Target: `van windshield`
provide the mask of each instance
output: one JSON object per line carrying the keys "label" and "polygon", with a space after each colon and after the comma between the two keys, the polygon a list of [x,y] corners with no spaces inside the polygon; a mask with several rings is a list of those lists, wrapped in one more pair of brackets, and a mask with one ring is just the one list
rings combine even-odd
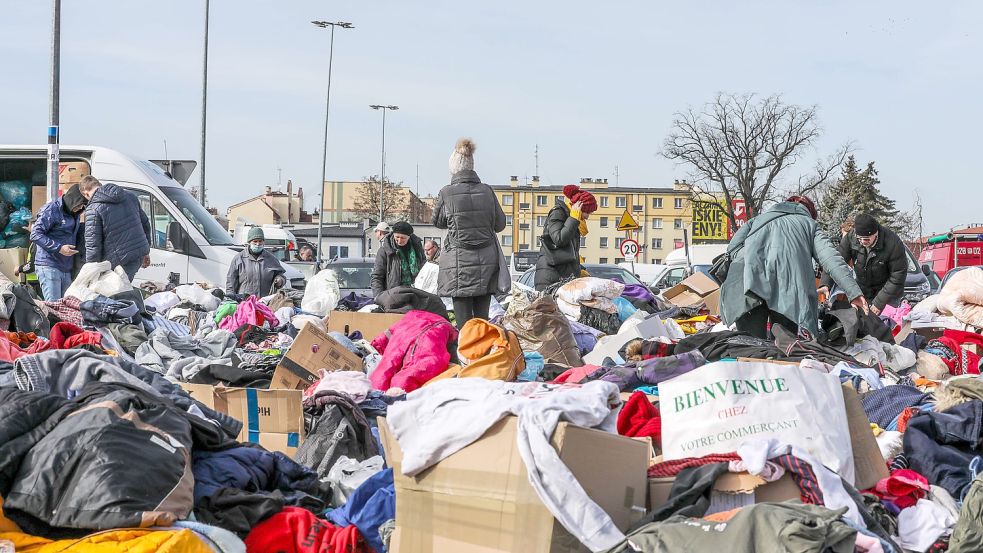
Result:
{"label": "van windshield", "polygon": [[161,191],[176,205],[180,212],[184,215],[202,232],[209,244],[219,246],[234,246],[231,236],[199,202],[193,198],[184,187],[168,186],[160,186]]}

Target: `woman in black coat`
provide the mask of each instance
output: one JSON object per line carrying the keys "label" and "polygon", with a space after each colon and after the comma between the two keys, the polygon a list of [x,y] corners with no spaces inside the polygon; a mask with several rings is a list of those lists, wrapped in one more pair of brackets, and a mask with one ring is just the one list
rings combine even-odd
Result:
{"label": "woman in black coat", "polygon": [[589,192],[582,190],[577,185],[568,185],[563,188],[564,198],[558,198],[555,206],[550,210],[545,223],[539,257],[537,262],[534,282],[536,290],[541,291],[556,283],[565,279],[579,277],[582,270],[579,251],[581,237],[587,234],[586,220],[597,208],[596,198]]}
{"label": "woman in black coat", "polygon": [[421,238],[414,234],[414,229],[409,223],[401,221],[394,224],[392,232],[383,239],[376,255],[371,280],[371,285],[374,297],[378,297],[383,292],[401,286],[412,285],[426,261]]}

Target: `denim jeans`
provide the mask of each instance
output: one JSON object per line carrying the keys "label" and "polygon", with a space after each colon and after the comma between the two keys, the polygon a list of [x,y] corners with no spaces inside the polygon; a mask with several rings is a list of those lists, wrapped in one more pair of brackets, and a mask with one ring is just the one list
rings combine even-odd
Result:
{"label": "denim jeans", "polygon": [[61,271],[55,268],[37,265],[35,271],[38,277],[44,301],[56,301],[63,298],[65,293],[68,289],[72,282],[71,273]]}

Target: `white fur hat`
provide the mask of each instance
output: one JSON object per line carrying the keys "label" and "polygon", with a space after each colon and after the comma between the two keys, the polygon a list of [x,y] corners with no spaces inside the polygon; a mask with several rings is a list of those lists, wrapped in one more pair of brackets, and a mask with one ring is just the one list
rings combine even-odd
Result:
{"label": "white fur hat", "polygon": [[473,154],[476,148],[474,142],[469,138],[460,138],[457,142],[453,151],[449,159],[449,168],[452,175],[463,170],[474,170]]}

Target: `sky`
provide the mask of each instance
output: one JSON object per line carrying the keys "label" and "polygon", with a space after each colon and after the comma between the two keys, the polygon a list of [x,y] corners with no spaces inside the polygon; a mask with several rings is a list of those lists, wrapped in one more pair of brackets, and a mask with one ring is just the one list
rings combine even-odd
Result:
{"label": "sky", "polygon": [[[817,107],[824,136],[787,177],[793,179],[848,140],[855,144],[858,162],[876,161],[884,192],[908,210],[919,193],[927,231],[983,221],[978,171],[983,81],[983,2],[791,0],[693,1],[403,1],[211,0],[209,36],[207,186],[209,204],[221,209],[290,179],[304,189],[311,210],[320,180],[330,31],[312,26],[314,19],[353,22],[355,29],[335,31],[327,180],[357,180],[380,171],[382,120],[369,104],[398,104],[386,121],[386,176],[412,187],[419,183],[420,194],[435,193],[450,180],[446,161],[457,138],[470,135],[476,143],[475,168],[486,183],[507,183],[511,174],[528,179],[538,171],[544,184],[574,184],[583,177],[606,178],[623,186],[664,187],[689,176],[688,169],[658,155],[675,112],[711,101],[718,92],[780,94],[787,103]],[[62,0],[61,143],[107,146],[143,158],[161,158],[186,159],[199,158],[204,0]],[[48,116],[50,1],[4,0],[0,5],[0,143],[44,144]]]}

